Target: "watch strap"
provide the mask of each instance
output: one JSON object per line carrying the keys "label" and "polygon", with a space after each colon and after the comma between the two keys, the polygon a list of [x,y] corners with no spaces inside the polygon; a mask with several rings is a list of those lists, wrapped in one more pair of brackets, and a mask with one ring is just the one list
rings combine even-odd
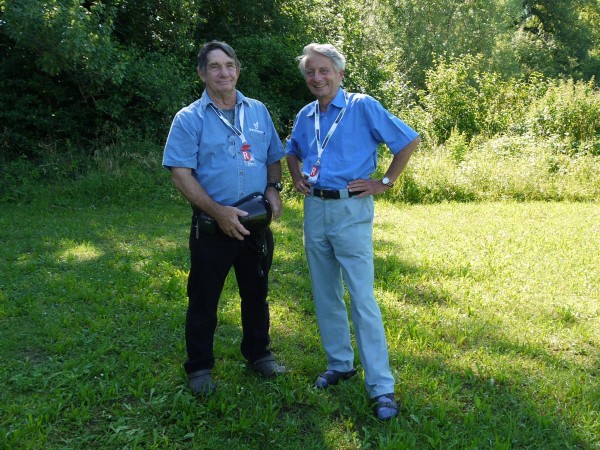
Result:
{"label": "watch strap", "polygon": [[388,177],[383,177],[385,178],[381,179],[381,182],[391,188],[394,186],[394,182],[391,181]]}
{"label": "watch strap", "polygon": [[271,187],[276,189],[277,191],[281,192],[283,188],[281,182],[268,182],[266,186],[267,188]]}

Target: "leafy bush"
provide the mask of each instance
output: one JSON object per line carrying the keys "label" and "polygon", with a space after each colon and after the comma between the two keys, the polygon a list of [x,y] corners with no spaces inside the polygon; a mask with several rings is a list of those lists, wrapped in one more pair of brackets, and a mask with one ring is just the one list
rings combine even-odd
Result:
{"label": "leafy bush", "polygon": [[480,56],[467,55],[459,58],[453,58],[448,62],[440,60],[435,68],[430,69],[427,73],[427,91],[420,91],[421,102],[425,111],[425,121],[420,123],[434,143],[443,143],[450,137],[454,130],[462,134],[469,140],[478,135],[493,137],[500,134],[526,131],[525,114],[534,100],[543,96],[547,88],[547,82],[538,74],[532,74],[526,78],[513,78],[505,80],[497,73],[486,70]]}
{"label": "leafy bush", "polygon": [[475,66],[478,61],[474,58],[470,56],[458,59],[454,59],[450,62],[439,61],[436,67],[427,71],[427,91],[421,91],[421,101],[428,115],[430,134],[436,142],[443,143],[455,129],[470,138],[479,132],[478,113],[478,105],[477,100],[479,96],[475,83],[475,76],[477,72]]}
{"label": "leafy bush", "polygon": [[598,155],[598,138],[600,138],[600,93],[592,81],[586,82],[575,82],[571,79],[568,80],[560,80],[550,83],[544,96],[534,101],[529,109],[527,119],[530,130],[537,136],[548,138],[557,136],[571,143],[571,152],[575,153],[581,150]]}
{"label": "leafy bush", "polygon": [[[167,133],[169,117],[186,102],[193,87],[194,74],[183,71],[180,62],[190,49],[181,43],[182,36],[169,33],[179,30],[190,41],[192,26],[181,22],[170,31],[162,29],[162,22],[152,23],[153,17],[142,19],[150,22],[142,30],[149,31],[153,41],[162,43],[161,48],[142,47],[138,29],[127,24],[140,18],[129,18],[126,5],[98,3],[85,4],[63,0],[23,0],[4,4],[0,31],[0,121],[4,124],[0,130],[0,153],[6,157],[27,156],[35,160],[43,158],[44,146],[71,142],[88,149],[96,145],[96,139],[114,138],[114,134],[100,136],[102,130],[137,129],[141,137],[148,133]],[[168,53],[177,42],[179,53]],[[135,44],[122,45],[130,37]],[[184,10],[190,5],[186,2],[178,6]],[[179,0],[173,0],[168,6],[172,9]]]}

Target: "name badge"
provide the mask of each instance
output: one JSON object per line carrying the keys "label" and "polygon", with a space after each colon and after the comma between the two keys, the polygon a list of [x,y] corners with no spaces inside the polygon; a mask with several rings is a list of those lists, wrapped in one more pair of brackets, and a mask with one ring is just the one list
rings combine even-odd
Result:
{"label": "name badge", "polygon": [[252,154],[250,150],[250,144],[246,143],[242,145],[242,149],[241,149],[244,161],[248,163],[253,162],[253,159]]}
{"label": "name badge", "polygon": [[307,180],[310,183],[314,183],[317,181],[319,173],[319,167],[316,165],[314,165]]}

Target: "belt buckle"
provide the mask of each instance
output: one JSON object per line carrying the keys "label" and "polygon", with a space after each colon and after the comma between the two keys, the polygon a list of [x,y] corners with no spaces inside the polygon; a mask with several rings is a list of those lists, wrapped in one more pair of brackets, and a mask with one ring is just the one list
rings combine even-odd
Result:
{"label": "belt buckle", "polygon": [[325,199],[324,192],[325,194],[324,190],[320,189],[318,189],[318,191],[319,195],[318,195],[321,199]]}

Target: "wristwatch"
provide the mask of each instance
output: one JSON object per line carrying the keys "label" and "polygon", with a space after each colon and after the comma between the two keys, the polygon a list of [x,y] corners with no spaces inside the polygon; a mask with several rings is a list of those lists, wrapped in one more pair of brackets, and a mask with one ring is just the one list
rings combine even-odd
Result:
{"label": "wristwatch", "polygon": [[279,182],[271,182],[267,183],[267,188],[271,187],[274,188],[279,192],[280,192],[283,190],[283,186],[281,182],[277,181]]}
{"label": "wristwatch", "polygon": [[386,185],[390,187],[390,188],[394,186],[394,183],[387,177],[385,177],[381,179],[381,182]]}

